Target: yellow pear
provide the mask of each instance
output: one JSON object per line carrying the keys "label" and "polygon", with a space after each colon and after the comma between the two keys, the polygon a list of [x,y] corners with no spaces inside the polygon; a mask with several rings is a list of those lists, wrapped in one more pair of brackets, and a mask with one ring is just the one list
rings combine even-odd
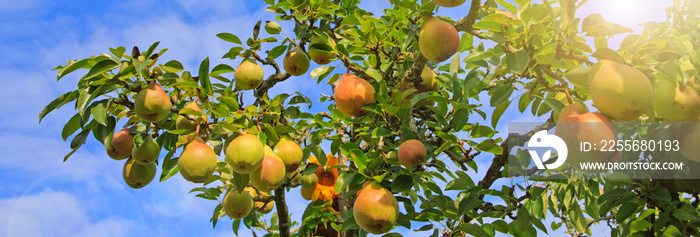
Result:
{"label": "yellow pear", "polygon": [[222,205],[225,212],[230,218],[238,220],[243,218],[247,216],[251,211],[254,205],[253,200],[250,194],[246,191],[240,192],[236,190],[232,190],[227,192],[223,200]]}
{"label": "yellow pear", "polygon": [[695,122],[700,114],[700,97],[694,89],[688,86],[680,84],[677,82],[667,78],[661,77],[656,77],[654,81],[654,91],[653,108],[661,117],[670,122]]}
{"label": "yellow pear", "polygon": [[225,161],[233,170],[241,174],[248,174],[258,169],[262,164],[265,152],[263,143],[254,135],[250,134],[242,134],[231,141],[225,151]]}
{"label": "yellow pear", "polygon": [[212,175],[215,170],[218,161],[214,150],[209,146],[199,137],[195,137],[194,141],[188,144],[184,149],[178,160],[178,164],[179,170],[184,179],[194,183],[203,183]]}
{"label": "yellow pear", "polygon": [[370,83],[365,80],[355,76],[355,75],[349,73],[344,75],[340,78],[334,94],[334,99],[337,109],[346,116],[359,118],[364,115],[367,111],[360,109],[365,105],[372,103],[376,101],[375,94],[375,90]]}
{"label": "yellow pear", "polygon": [[157,142],[152,139],[151,135],[147,135],[145,141],[138,147],[133,146],[131,154],[132,158],[138,163],[144,165],[152,163],[159,158],[160,153],[161,149]]}
{"label": "yellow pear", "polygon": [[169,113],[172,106],[171,100],[159,84],[155,83],[151,83],[137,94],[134,103],[134,110],[138,117],[149,122],[157,122],[163,120]]}
{"label": "yellow pear", "polygon": [[151,163],[146,165],[137,164],[134,159],[130,157],[126,162],[123,169],[123,178],[126,184],[132,188],[137,189],[141,188],[145,186],[151,182],[155,176],[156,172],[156,167],[155,163]]}
{"label": "yellow pear", "polygon": [[299,47],[296,47],[286,55],[283,61],[283,66],[286,72],[292,75],[297,76],[302,75],[308,71],[310,64],[310,60],[308,55]]}
{"label": "yellow pear", "polygon": [[354,203],[353,212],[356,223],[364,230],[373,234],[380,234],[385,233],[391,230],[398,219],[399,213],[398,203],[393,194],[376,182],[370,180],[370,184],[366,185],[358,195],[358,196]]}
{"label": "yellow pear", "polygon": [[249,90],[257,88],[261,84],[263,80],[264,75],[262,67],[253,59],[247,58],[239,65],[234,73],[234,80],[237,87],[242,90]]}
{"label": "yellow pear", "polygon": [[425,20],[419,34],[419,48],[421,53],[429,60],[435,62],[442,62],[450,58],[458,51],[460,43],[460,37],[454,26],[435,17],[430,17]]}
{"label": "yellow pear", "polygon": [[309,57],[316,63],[320,65],[324,65],[329,63],[336,58],[336,54],[332,50],[333,47],[335,47],[335,42],[331,40],[331,45],[328,45],[322,37],[318,36],[313,36],[309,44],[308,53]]}
{"label": "yellow pear", "polygon": [[273,152],[283,161],[286,168],[286,172],[290,173],[294,172],[298,168],[302,158],[303,152],[300,146],[295,142],[289,139],[283,138],[275,145]]}
{"label": "yellow pear", "polygon": [[647,76],[642,72],[630,66],[609,60],[601,60],[592,67],[589,76],[590,94],[595,106],[598,110],[612,119],[618,121],[633,121],[652,107],[653,89],[652,84]]}

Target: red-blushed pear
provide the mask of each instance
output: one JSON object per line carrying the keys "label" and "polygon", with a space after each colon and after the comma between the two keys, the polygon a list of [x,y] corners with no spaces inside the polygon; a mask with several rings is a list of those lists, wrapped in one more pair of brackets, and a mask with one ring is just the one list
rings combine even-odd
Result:
{"label": "red-blushed pear", "polygon": [[233,170],[241,174],[248,174],[258,169],[262,164],[265,152],[263,143],[253,134],[242,134],[231,141],[225,151],[225,161]]}
{"label": "red-blushed pear", "polygon": [[178,164],[179,170],[184,179],[194,183],[204,183],[214,172],[218,161],[214,150],[204,142],[198,135],[194,140],[185,147],[178,160]]}
{"label": "red-blushed pear", "polygon": [[[176,129],[185,129],[190,131],[193,132],[196,130],[196,125],[197,127],[196,121],[193,120],[188,118],[185,115],[181,114],[177,116],[176,123]],[[186,104],[184,108],[190,109],[194,111],[196,111],[203,112],[201,107],[200,106],[200,105],[195,102],[190,102]],[[201,120],[206,122],[207,118],[204,114],[200,116]]]}
{"label": "red-blushed pear", "polygon": [[271,191],[275,189],[281,185],[284,181],[286,177],[286,169],[283,161],[268,147],[270,146],[265,146],[265,154],[263,159],[262,164],[258,169],[249,174],[250,182],[255,188],[261,191]]}
{"label": "red-blushed pear", "polygon": [[308,71],[310,64],[310,60],[308,55],[299,47],[295,47],[294,49],[287,54],[283,60],[283,66],[286,72],[292,75],[297,76],[302,75]]}
{"label": "red-blushed pear", "polygon": [[420,141],[413,139],[405,141],[401,144],[398,150],[398,158],[400,163],[407,168],[411,168],[417,165],[421,164],[425,161],[427,157],[427,153],[424,145]]}
{"label": "red-blushed pear", "polygon": [[655,76],[654,85],[654,95],[652,104],[655,112],[667,121],[670,122],[695,122],[700,114],[700,97],[694,89],[689,86],[684,85],[662,76]]}
{"label": "red-blushed pear", "polygon": [[145,88],[144,88],[136,95],[134,103],[134,110],[138,117],[149,122],[157,122],[163,120],[169,113],[172,106],[172,103],[169,97],[158,83],[151,83]]}
{"label": "red-blushed pear", "polygon": [[303,154],[301,147],[295,142],[291,140],[286,138],[282,138],[275,146],[273,150],[276,155],[282,159],[286,168],[286,173],[291,173],[297,170],[301,161]]}
{"label": "red-blushed pear", "polygon": [[[265,214],[271,212],[271,211],[274,207],[274,202],[275,201],[271,200],[267,202],[259,201],[254,201],[254,209],[260,213]],[[254,198],[259,195],[258,194],[258,193],[254,188],[250,187],[246,187],[244,190],[248,192],[252,198]],[[269,196],[266,192],[261,192],[261,198],[265,198]]]}
{"label": "red-blushed pear", "polygon": [[149,134],[142,144],[138,147],[133,146],[131,154],[132,158],[139,164],[144,165],[152,163],[159,158],[161,148],[153,138]]}
{"label": "red-blushed pear", "polygon": [[582,152],[579,145],[584,142],[600,146],[602,141],[617,140],[618,136],[611,120],[603,114],[595,112],[588,112],[586,107],[578,103],[574,103],[566,106],[561,111],[555,134],[566,142],[568,149],[568,156],[566,162],[575,166],[578,166],[580,162],[612,162],[617,161],[622,157],[619,151],[601,151],[603,147],[596,147],[597,149],[586,152]]}
{"label": "red-blushed pear", "polygon": [[316,63],[320,65],[324,65],[329,63],[336,58],[336,54],[332,50],[335,46],[335,42],[331,39],[331,45],[327,44],[323,37],[317,36],[313,36],[309,44],[308,53],[309,57]]}
{"label": "red-blushed pear", "polygon": [[458,33],[454,26],[435,17],[430,17],[425,20],[419,34],[419,48],[421,53],[429,60],[435,62],[442,62],[450,58],[458,51],[460,43],[460,38]]}
{"label": "red-blushed pear", "polygon": [[151,163],[146,165],[142,165],[135,162],[134,158],[129,158],[126,162],[123,168],[123,179],[127,185],[134,189],[139,189],[145,186],[151,182],[155,176],[156,172],[156,167],[155,163]]}
{"label": "red-blushed pear", "polygon": [[602,113],[610,117],[612,120],[624,122],[633,121],[650,109],[652,105],[653,95],[653,89],[652,84],[647,76],[639,70],[627,65],[608,60],[600,60],[590,69],[589,78],[590,94],[596,108]]}
{"label": "red-blushed pear", "polygon": [[432,0],[438,5],[444,7],[456,7],[461,5],[467,0]]}
{"label": "red-blushed pear", "polygon": [[693,123],[686,123],[682,125],[682,128],[678,138],[679,140],[679,148],[682,155],[691,161],[700,162],[700,123],[695,122]]}
{"label": "red-blushed pear", "polygon": [[254,206],[253,200],[250,194],[246,191],[240,192],[240,194],[238,190],[229,190],[226,194],[223,200],[222,205],[225,212],[230,218],[234,219],[239,220],[245,217],[250,213]]}
{"label": "red-blushed pear", "polygon": [[107,153],[109,157],[115,160],[122,160],[128,158],[131,154],[134,145],[133,140],[133,135],[129,134],[129,128],[124,128],[114,134],[111,141],[110,146],[106,148]]}
{"label": "red-blushed pear", "polygon": [[245,58],[242,62],[237,68],[234,74],[234,80],[237,88],[241,90],[249,90],[257,88],[261,84],[263,80],[264,74],[262,67],[258,64],[257,64],[255,60],[250,58]]}
{"label": "red-blushed pear", "polygon": [[370,180],[371,183],[362,189],[362,191],[358,196],[354,203],[353,210],[354,218],[357,224],[364,230],[373,234],[381,234],[390,231],[393,227],[399,216],[399,209],[397,201],[393,194],[376,182]]}
{"label": "red-blushed pear", "polygon": [[335,91],[334,98],[335,103],[338,110],[345,115],[351,117],[362,117],[367,111],[360,109],[365,105],[375,102],[375,90],[370,83],[365,80],[348,73],[342,76],[339,81]]}

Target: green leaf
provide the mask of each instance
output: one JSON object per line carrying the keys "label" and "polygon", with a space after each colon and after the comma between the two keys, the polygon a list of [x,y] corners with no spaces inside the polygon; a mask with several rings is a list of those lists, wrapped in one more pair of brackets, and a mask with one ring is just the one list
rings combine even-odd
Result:
{"label": "green leaf", "polygon": [[94,65],[84,77],[86,79],[90,79],[105,72],[112,70],[118,67],[119,65],[118,63],[110,59],[106,59],[101,61]]}
{"label": "green leaf", "polygon": [[372,131],[372,137],[375,138],[381,137],[385,137],[393,135],[394,134],[390,131],[382,127],[378,127]]}
{"label": "green leaf", "polygon": [[449,68],[450,75],[457,76],[455,75],[459,72],[460,66],[460,58],[459,54],[456,54],[452,59]]}
{"label": "green leaf", "polygon": [[109,106],[109,102],[111,102],[107,99],[99,101],[96,102],[95,101],[91,107],[91,115],[93,116],[94,120],[103,125],[107,125],[106,121],[107,115],[107,110]]}
{"label": "green leaf", "polygon": [[527,68],[530,60],[530,56],[529,55],[526,51],[522,50],[517,52],[507,55],[505,59],[505,64],[506,66],[512,73],[517,74],[522,74]]}
{"label": "green leaf", "polygon": [[395,178],[395,179],[392,183],[392,184],[391,188],[392,192],[399,193],[405,191],[410,190],[413,185],[413,177],[409,175],[400,175]]}
{"label": "green leaf", "polygon": [[463,108],[458,108],[460,109],[457,109],[452,117],[452,123],[453,127],[457,132],[462,131],[468,120],[468,115],[469,111],[467,109]]}
{"label": "green leaf", "polygon": [[214,67],[211,71],[209,75],[211,76],[215,76],[226,73],[231,73],[235,72],[234,68],[229,65],[225,64],[218,64],[218,65]]}
{"label": "green leaf", "polygon": [[203,91],[205,95],[211,95],[211,94],[213,90],[211,83],[209,79],[209,59],[208,57],[204,59],[200,65],[199,70],[199,80],[202,90]]}
{"label": "green leaf", "polygon": [[635,213],[639,206],[638,204],[630,202],[623,204],[618,211],[616,215],[616,220],[620,223],[621,223],[633,214]]}
{"label": "green leaf", "polygon": [[324,66],[316,68],[315,69],[311,71],[310,76],[312,78],[317,78],[322,75],[327,73],[336,68],[334,67],[327,66]]}
{"label": "green leaf", "polygon": [[240,45],[241,44],[241,40],[236,36],[230,33],[220,33],[216,35],[216,36],[225,41]]}
{"label": "green leaf", "polygon": [[512,94],[514,90],[514,89],[513,85],[500,85],[494,89],[493,93],[491,96],[490,100],[490,104],[493,108],[494,107],[501,105],[509,99],[509,98]]}
{"label": "green leaf", "polygon": [[592,56],[597,58],[600,60],[605,59],[621,63],[625,62],[624,58],[621,56],[615,51],[611,49],[607,48],[598,48],[594,54]]}
{"label": "green leaf", "polygon": [[78,91],[76,90],[77,91],[72,91],[64,94],[58,97],[51,102],[43,109],[39,115],[39,122],[41,122],[44,117],[49,113],[54,110],[60,107],[64,104],[73,100],[78,97]]}
{"label": "green leaf", "polygon": [[680,207],[682,208],[677,209],[672,215],[680,220],[687,221],[697,220],[698,218],[698,214],[694,207],[686,203],[685,203]]}
{"label": "green leaf", "polygon": [[288,47],[287,45],[280,45],[273,48],[273,49],[269,51],[267,58],[274,59],[278,58],[280,56],[285,53]]}
{"label": "green leaf", "polygon": [[91,131],[91,129],[86,129],[82,131],[77,135],[75,136],[71,142],[70,147],[72,149],[76,149],[83,145],[84,144],[86,139],[90,133]]}
{"label": "green leaf", "polygon": [[459,226],[459,230],[460,230],[470,235],[475,236],[492,236],[486,232],[482,227],[476,224],[466,223],[465,223]]}
{"label": "green leaf", "polygon": [[164,64],[166,65],[161,66],[162,69],[167,72],[176,73],[181,72],[184,68],[182,64],[178,61],[176,60],[172,60],[168,62]]}
{"label": "green leaf", "polygon": [[493,21],[486,20],[482,20],[477,22],[473,25],[474,28],[479,29],[486,30],[492,32],[503,32],[503,25],[497,22]]}
{"label": "green leaf", "polygon": [[371,68],[367,69],[366,73],[371,77],[378,81],[382,81],[382,76],[380,72],[375,69]]}
{"label": "green leaf", "polygon": [[65,67],[64,67],[58,72],[57,81],[68,74],[84,67],[89,65],[89,63],[91,60],[90,58],[86,58],[78,61],[74,61],[74,62],[69,64]]}
{"label": "green leaf", "polygon": [[62,138],[65,142],[68,137],[74,133],[81,127],[80,123],[82,118],[80,115],[76,113],[64,126],[62,130]]}
{"label": "green leaf", "polygon": [[498,123],[500,119],[500,118],[507,109],[511,103],[511,101],[506,102],[508,103],[504,103],[498,106],[494,111],[492,115],[492,121],[491,119],[492,124],[492,128],[493,126],[495,128]]}

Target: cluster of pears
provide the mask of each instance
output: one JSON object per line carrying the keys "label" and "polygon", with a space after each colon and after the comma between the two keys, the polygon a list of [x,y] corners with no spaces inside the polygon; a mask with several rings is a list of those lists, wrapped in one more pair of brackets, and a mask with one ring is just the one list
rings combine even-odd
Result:
{"label": "cluster of pears", "polygon": [[[229,143],[225,150],[225,161],[231,168],[235,172],[242,174],[248,174],[250,183],[252,187],[264,193],[274,190],[282,184],[287,176],[287,173],[295,172],[301,161],[303,154],[302,150],[297,143],[288,138],[283,138],[276,144],[274,149],[264,144],[253,134],[248,133],[237,136]],[[224,208],[226,212],[231,218],[238,219],[245,217],[253,206],[252,198],[256,195],[251,195],[251,191],[245,192],[239,192],[235,190],[227,192],[224,201]],[[261,210],[271,209],[273,205],[269,204],[260,203],[256,209]]]}
{"label": "cluster of pears", "polygon": [[124,164],[123,173],[123,178],[126,184],[132,188],[137,189],[141,188],[149,184],[155,176],[156,172],[156,166],[155,162],[158,158],[160,154],[160,146],[154,141],[150,135],[145,135],[142,143],[138,147],[134,145],[134,139],[135,135],[129,133],[130,128],[124,128],[113,135],[110,145],[107,148],[107,153],[112,159],[119,160],[129,159]]}

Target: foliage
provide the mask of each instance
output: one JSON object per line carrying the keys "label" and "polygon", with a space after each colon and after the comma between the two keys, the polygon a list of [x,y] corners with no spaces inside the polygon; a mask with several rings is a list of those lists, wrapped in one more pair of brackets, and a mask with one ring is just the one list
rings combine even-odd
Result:
{"label": "foliage", "polygon": [[[367,234],[354,221],[351,209],[357,192],[366,180],[376,180],[393,193],[405,211],[400,214],[395,228],[434,232],[433,236],[485,235],[506,234],[516,236],[530,236],[563,228],[573,235],[589,234],[592,225],[607,221],[613,237],[640,234],[699,235],[697,193],[691,196],[660,180],[631,180],[627,182],[613,182],[602,179],[575,179],[556,182],[530,181],[494,186],[508,169],[509,148],[527,142],[527,136],[497,134],[496,128],[506,110],[516,110],[546,119],[552,111],[559,111],[563,106],[553,95],[563,92],[569,99],[590,100],[586,80],[580,80],[597,59],[610,59],[634,66],[651,75],[660,74],[684,82],[700,71],[700,4],[696,1],[675,0],[673,7],[667,9],[668,20],[660,23],[646,23],[643,33],[626,35],[618,51],[608,49],[608,38],[631,30],[605,21],[599,14],[577,19],[575,12],[585,1],[567,0],[533,3],[527,0],[472,0],[469,13],[460,20],[440,16],[437,5],[427,0],[391,0],[392,7],[378,14],[358,8],[356,0],[313,1],[289,0],[266,0],[268,11],[278,14],[275,20],[294,22],[295,28],[287,35],[260,33],[262,21],[253,27],[253,36],[244,40],[230,33],[219,33],[218,38],[231,43],[231,49],[221,57],[230,59],[255,58],[270,74],[254,92],[255,103],[243,104],[243,93],[235,87],[234,66],[223,64],[211,66],[207,57],[194,72],[186,71],[179,61],[158,62],[167,49],[158,50],[157,42],[142,53],[136,46],[129,55],[124,47],[110,48],[109,52],[78,60],[56,67],[58,81],[74,71],[83,73],[75,90],[61,95],[40,113],[40,120],[50,112],[72,102],[77,112],[61,130],[64,141],[72,136],[68,158],[85,143],[90,134],[107,148],[119,125],[132,128],[131,133],[150,134],[167,153],[157,166],[162,169],[161,182],[178,174],[177,151],[194,134],[202,136],[218,155],[236,135],[246,132],[253,133],[271,147],[286,135],[302,145],[305,163],[311,155],[327,168],[327,153],[339,157],[339,176],[335,184],[336,199],[328,202],[316,201],[310,204],[302,220],[289,220],[284,193],[299,190],[292,176],[313,173],[317,166],[304,164],[270,195],[276,206],[276,213],[269,222],[256,212],[232,224],[236,234],[243,227],[265,230],[274,235],[310,234],[319,223],[329,222],[346,236]],[[315,102],[302,93],[270,95],[267,91],[283,80],[298,80],[282,70],[276,60],[296,46],[333,52],[338,58],[331,64],[310,69],[310,76],[320,84],[337,85],[337,81],[346,71],[366,80],[375,88],[377,101],[363,107],[370,112],[359,118],[346,117],[332,105],[327,111],[305,112]],[[418,36],[423,20],[433,14],[450,23],[461,33],[459,52],[447,63],[427,62],[418,49]],[[133,97],[151,81],[163,86],[174,105],[166,120],[150,123],[139,119],[133,111]],[[228,189],[241,190],[248,182],[247,175],[236,174],[223,162],[219,162],[214,176],[192,191],[198,197],[220,202]],[[385,158],[387,153],[398,149],[401,141],[417,139],[424,143],[428,152],[427,162],[408,170]],[[416,90],[400,91],[395,88],[402,80],[419,85],[421,71],[426,64],[436,72],[440,90],[413,94]],[[198,130],[175,129],[175,121],[180,113],[199,123]],[[207,119],[198,119],[202,112],[182,108],[191,100],[200,103]],[[476,156],[492,159],[488,170],[477,170]],[[213,212],[213,225],[225,215],[220,204]],[[313,36],[322,38],[327,44],[309,44]],[[532,132],[553,127],[551,119]],[[541,220],[553,217],[557,220],[547,227]],[[481,181],[466,172],[483,174]],[[655,120],[652,112],[642,119]],[[320,101],[333,100],[332,96],[323,96]],[[322,150],[322,143],[331,145],[329,150]],[[446,183],[444,189],[435,183]],[[272,49],[263,52],[263,45]]]}

